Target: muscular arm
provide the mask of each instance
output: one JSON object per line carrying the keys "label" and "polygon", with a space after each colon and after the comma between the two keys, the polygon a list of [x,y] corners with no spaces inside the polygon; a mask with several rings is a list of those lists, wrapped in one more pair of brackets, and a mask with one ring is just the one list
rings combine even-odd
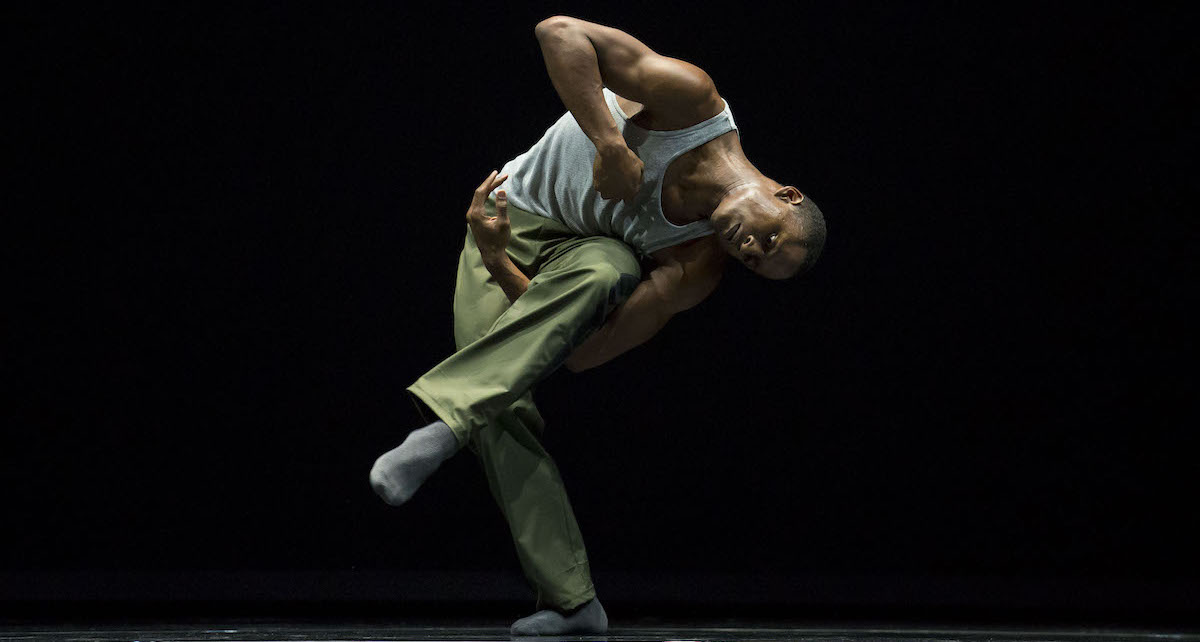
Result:
{"label": "muscular arm", "polygon": [[706,253],[698,256],[665,262],[652,270],[647,279],[641,282],[628,299],[610,314],[603,325],[570,355],[565,364],[570,371],[577,372],[600,365],[647,341],[666,325],[667,321],[676,314],[697,305],[715,289],[721,277],[725,260]]}
{"label": "muscular arm", "polygon": [[539,22],[535,30],[553,86],[582,129],[600,151],[613,146],[624,147],[625,143],[603,99],[602,88],[607,87],[621,96],[641,103],[654,110],[669,113],[679,110],[694,110],[705,102],[718,99],[711,78],[700,68],[684,61],[659,55],[644,44],[620,30],[566,16],[555,16]]}
{"label": "muscular arm", "polygon": [[481,254],[481,258],[485,267],[495,279],[505,293],[510,302],[515,302],[528,288],[530,280],[513,262],[505,252],[498,255]]}
{"label": "muscular arm", "polygon": [[[539,22],[535,30],[551,81],[563,102],[600,154],[628,149],[602,96],[604,86],[661,114],[698,112],[721,100],[710,77],[698,67],[684,61],[659,55],[641,42],[620,30],[566,16],[555,16]],[[597,366],[650,339],[675,314],[696,305],[717,287],[724,261],[691,251],[677,259],[664,261],[638,286],[627,301],[611,313],[603,326],[572,353],[565,365],[574,372]]]}
{"label": "muscular arm", "polygon": [[[663,262],[652,270],[646,280],[642,281],[626,301],[610,313],[604,324],[570,355],[565,364],[570,371],[579,372],[602,364],[650,339],[676,314],[697,305],[713,291],[721,278],[724,261],[712,253],[694,250]],[[523,274],[506,254],[482,256],[484,264],[513,303],[527,290],[530,279]]]}

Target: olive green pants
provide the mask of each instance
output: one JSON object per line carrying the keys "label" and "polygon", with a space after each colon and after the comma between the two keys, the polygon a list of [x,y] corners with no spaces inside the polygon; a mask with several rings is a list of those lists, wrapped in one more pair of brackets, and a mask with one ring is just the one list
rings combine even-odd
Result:
{"label": "olive green pants", "polygon": [[[457,351],[406,389],[449,425],[460,442],[477,455],[493,495],[508,524],[524,574],[537,593],[537,608],[571,609],[595,597],[586,550],[556,465],[539,441],[545,424],[531,397],[535,384],[561,366],[572,351],[605,322],[607,315],[630,296],[642,276],[639,263],[629,246],[616,239],[602,236],[582,237],[556,221],[508,205],[512,236],[506,253],[523,273],[532,277],[526,292],[512,303],[483,264],[469,227],[459,262],[454,302],[454,331]],[[485,206],[489,215],[495,215],[495,203],[490,197]],[[429,420],[418,402],[418,410]]]}

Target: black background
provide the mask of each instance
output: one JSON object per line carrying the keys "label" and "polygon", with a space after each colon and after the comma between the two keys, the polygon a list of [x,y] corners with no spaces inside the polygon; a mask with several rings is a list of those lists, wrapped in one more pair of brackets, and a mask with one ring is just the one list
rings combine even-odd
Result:
{"label": "black background", "polygon": [[[704,67],[732,108],[748,158],[768,176],[803,190],[824,209],[830,236],[818,268],[796,282],[768,282],[733,264],[717,293],[641,347],[591,372],[554,374],[536,396],[585,537],[600,596],[629,604],[715,604],[718,613],[764,605],[787,609],[970,606],[1149,620],[1196,612],[1200,556],[1196,553],[1193,334],[1183,315],[1194,295],[1195,206],[1183,196],[1196,125],[1194,13],[1184,6],[1072,9],[1026,3],[784,3],[719,6],[416,4],[29,7],[10,16],[9,147],[16,160],[4,366],[9,375],[2,468],[6,522],[0,558],[6,609],[19,614],[41,600],[311,599],[315,602],[529,601],[506,528],[470,453],[451,459],[406,507],[386,507],[366,483],[371,462],[420,423],[404,388],[453,350],[450,304],[470,193],[490,171],[528,148],[565,109],[549,81],[532,27],[560,12],[622,29],[660,52]],[[342,579],[302,589],[281,579],[305,573]],[[225,587],[196,588],[208,572],[228,573]]]}

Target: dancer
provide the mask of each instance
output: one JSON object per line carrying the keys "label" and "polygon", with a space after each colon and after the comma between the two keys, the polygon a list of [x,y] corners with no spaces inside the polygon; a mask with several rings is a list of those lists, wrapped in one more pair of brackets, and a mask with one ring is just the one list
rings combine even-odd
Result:
{"label": "dancer", "polygon": [[[490,174],[476,190],[466,216],[468,228],[460,258],[453,308],[457,351],[406,388],[428,425],[411,432],[402,444],[378,457],[370,473],[371,486],[389,505],[403,505],[444,461],[465,446],[479,457],[493,495],[509,525],[523,571],[537,594],[536,613],[513,623],[513,635],[605,633],[609,618],[596,596],[584,543],[554,461],[541,445],[544,422],[533,401],[534,385],[563,365],[575,372],[595,367],[648,340],[674,316],[698,304],[716,288],[730,256],[764,277],[783,280],[807,270],[818,258],[825,240],[824,218],[814,203],[797,189],[766,177],[745,158],[730,108],[704,70],[682,60],[661,56],[623,31],[571,17],[554,16],[534,28],[552,84],[568,110],[529,150]],[[642,260],[650,266],[643,280]]]}

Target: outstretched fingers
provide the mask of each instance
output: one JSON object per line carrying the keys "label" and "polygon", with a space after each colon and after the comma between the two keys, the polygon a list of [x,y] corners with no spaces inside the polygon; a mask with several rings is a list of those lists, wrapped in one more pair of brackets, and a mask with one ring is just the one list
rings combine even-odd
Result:
{"label": "outstretched fingers", "polygon": [[504,182],[508,178],[508,174],[497,176],[498,170],[493,170],[474,192],[472,205],[481,205],[493,189]]}

